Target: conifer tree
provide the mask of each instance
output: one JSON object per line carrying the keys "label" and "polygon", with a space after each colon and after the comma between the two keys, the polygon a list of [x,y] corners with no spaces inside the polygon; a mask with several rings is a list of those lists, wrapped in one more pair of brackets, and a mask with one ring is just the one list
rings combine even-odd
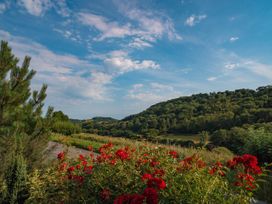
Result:
{"label": "conifer tree", "polygon": [[[19,61],[12,53],[12,51],[7,42],[1,41],[0,56],[0,159],[1,163],[6,165],[0,165],[0,178],[3,177],[5,170],[17,172],[20,179],[26,168],[30,169],[41,156],[41,151],[46,143],[52,116],[53,109],[50,106],[46,115],[42,118],[42,110],[46,96],[47,85],[43,85],[40,91],[31,91],[31,81],[35,74],[35,71],[29,69],[30,63],[30,57],[25,57],[21,66],[18,65]],[[16,186],[18,181],[13,180],[14,184],[7,186]],[[16,171],[22,171],[20,174]]]}

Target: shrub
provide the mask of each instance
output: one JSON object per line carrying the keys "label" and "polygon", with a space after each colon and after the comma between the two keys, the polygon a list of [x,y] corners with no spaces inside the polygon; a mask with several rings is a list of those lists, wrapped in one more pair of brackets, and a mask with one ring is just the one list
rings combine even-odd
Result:
{"label": "shrub", "polygon": [[258,165],[256,157],[249,155],[238,156],[225,163],[218,162],[211,164],[206,164],[197,154],[185,158],[177,152],[161,147],[153,147],[145,145],[136,148],[135,146],[127,146],[116,149],[112,143],[108,143],[101,146],[99,149],[100,154],[95,156],[92,152],[87,158],[80,154],[77,160],[67,160],[63,151],[58,156],[59,162],[57,167],[53,167],[45,173],[38,171],[34,172],[29,183],[30,194],[29,203],[75,203],[148,203],[206,203],[248,203],[257,187],[256,179],[260,176],[261,170]]}
{"label": "shrub", "polygon": [[58,133],[60,133],[66,135],[72,135],[70,134],[80,133],[81,131],[81,130],[80,126],[69,121],[56,121],[52,126],[52,131]]}

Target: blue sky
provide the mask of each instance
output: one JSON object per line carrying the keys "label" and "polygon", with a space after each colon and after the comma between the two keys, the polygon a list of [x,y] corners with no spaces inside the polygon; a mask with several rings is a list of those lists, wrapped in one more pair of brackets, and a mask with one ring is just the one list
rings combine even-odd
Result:
{"label": "blue sky", "polygon": [[48,95],[45,106],[52,105],[57,110],[61,110],[73,118],[90,118],[96,116],[110,116],[119,118],[142,111],[154,103],[177,97],[196,93],[250,88],[271,84],[272,74],[272,0],[171,0],[167,1],[161,0],[126,1],[120,0],[76,0],[26,0],[10,1],[0,0],[0,39],[8,41],[14,52],[21,60],[26,54],[32,57],[31,68],[38,71],[32,84],[33,89],[39,89],[43,83],[48,84]]}

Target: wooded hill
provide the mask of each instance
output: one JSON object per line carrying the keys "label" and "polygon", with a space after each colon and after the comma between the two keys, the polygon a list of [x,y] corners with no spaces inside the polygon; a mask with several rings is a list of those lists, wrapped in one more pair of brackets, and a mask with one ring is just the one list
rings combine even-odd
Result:
{"label": "wooded hill", "polygon": [[272,122],[272,85],[260,87],[255,90],[247,89],[241,89],[233,91],[228,91],[213,93],[196,94],[191,96],[186,96],[159,103],[152,106],[146,110],[138,114],[129,116],[119,121],[108,121],[104,123],[100,121],[99,124],[92,121],[93,124],[85,125],[85,127],[88,126],[89,130],[95,129],[98,133],[102,131],[102,134],[108,134],[112,135],[121,134],[121,136],[126,136],[132,133],[143,134],[150,134],[152,135],[170,133],[175,134],[194,134],[203,131],[212,132],[219,129],[229,129],[233,127],[239,127],[245,124],[250,124]]}

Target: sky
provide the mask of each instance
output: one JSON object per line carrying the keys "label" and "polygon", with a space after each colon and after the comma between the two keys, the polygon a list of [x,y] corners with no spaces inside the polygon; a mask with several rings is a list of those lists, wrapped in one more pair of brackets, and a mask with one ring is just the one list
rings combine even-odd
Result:
{"label": "sky", "polygon": [[45,107],[52,106],[57,110],[61,110],[72,118],[83,119],[99,116],[108,116],[120,119],[126,116],[140,112],[156,103],[178,97],[199,93],[204,93],[245,88],[255,89],[260,86],[271,85],[272,75],[272,0],[266,0],[155,0],[75,0],[0,0],[0,40],[8,41],[16,56],[20,58],[20,64],[26,55],[31,56],[31,68],[37,71],[31,85],[33,89],[39,89],[43,83],[48,84],[47,97]]}

